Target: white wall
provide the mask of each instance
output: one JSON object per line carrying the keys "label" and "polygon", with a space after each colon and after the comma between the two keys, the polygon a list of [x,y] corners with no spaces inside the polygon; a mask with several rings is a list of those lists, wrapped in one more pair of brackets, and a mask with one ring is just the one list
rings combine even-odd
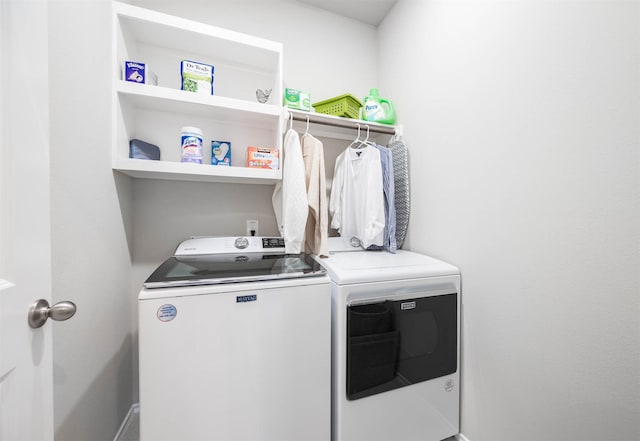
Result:
{"label": "white wall", "polygon": [[381,93],[394,100],[410,151],[412,206],[408,247],[458,264],[463,274],[464,328],[462,432],[472,441],[525,440],[640,440],[640,224],[640,3],[632,1],[400,1],[379,29]]}
{"label": "white wall", "polygon": [[[53,288],[53,301],[70,300],[77,304],[77,315],[63,326],[53,326],[54,352],[54,391],[56,440],[112,440],[133,399],[131,280],[131,265],[125,229],[130,220],[130,189],[126,180],[115,178],[111,168],[111,127],[110,2],[105,0],[82,1],[50,0],[49,19],[50,130]],[[126,187],[119,196],[116,183]]]}

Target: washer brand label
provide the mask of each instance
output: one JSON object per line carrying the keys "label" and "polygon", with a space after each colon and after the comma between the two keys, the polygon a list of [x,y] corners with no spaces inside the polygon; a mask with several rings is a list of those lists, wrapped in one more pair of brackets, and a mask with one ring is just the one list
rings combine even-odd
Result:
{"label": "washer brand label", "polygon": [[246,295],[242,296],[237,296],[236,298],[236,302],[239,303],[243,303],[257,301],[257,295]]}
{"label": "washer brand label", "polygon": [[157,317],[160,321],[165,322],[171,321],[175,318],[177,314],[177,310],[175,306],[171,304],[164,304],[158,308],[157,313]]}
{"label": "washer brand label", "polygon": [[410,301],[412,302],[407,302],[401,303],[401,310],[408,310],[416,308],[416,302],[414,301]]}

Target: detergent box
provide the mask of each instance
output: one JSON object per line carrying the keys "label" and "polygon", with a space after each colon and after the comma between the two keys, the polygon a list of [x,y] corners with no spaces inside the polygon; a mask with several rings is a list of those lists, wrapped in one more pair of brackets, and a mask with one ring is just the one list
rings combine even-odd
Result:
{"label": "detergent box", "polygon": [[310,94],[299,90],[286,88],[285,91],[284,101],[284,105],[289,108],[294,109],[308,111],[312,110],[311,109]]}
{"label": "detergent box", "polygon": [[214,66],[207,64],[186,60],[181,61],[180,69],[182,81],[181,86],[181,90],[183,90],[210,95],[214,94],[213,88],[214,76]]}
{"label": "detergent box", "polygon": [[231,166],[231,143],[227,141],[219,141],[211,140],[211,165],[227,166]]}
{"label": "detergent box", "polygon": [[264,148],[252,146],[247,147],[247,167],[254,168],[258,168],[271,169],[275,170],[279,169],[279,150],[272,148]]}

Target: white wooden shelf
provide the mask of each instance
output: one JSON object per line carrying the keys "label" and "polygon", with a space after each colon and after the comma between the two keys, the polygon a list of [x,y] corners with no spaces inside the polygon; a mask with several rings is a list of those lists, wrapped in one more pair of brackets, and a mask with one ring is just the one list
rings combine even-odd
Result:
{"label": "white wooden shelf", "polygon": [[363,120],[341,117],[319,113],[303,111],[285,108],[284,114],[286,119],[291,115],[296,123],[297,129],[302,130],[305,125],[308,117],[310,123],[313,127],[312,133],[321,136],[340,139],[355,139],[357,132],[359,126],[360,129],[360,136],[364,139],[369,128],[371,138],[375,139],[376,135],[392,135],[401,131],[401,126],[383,124]]}
{"label": "white wooden shelf", "polygon": [[119,2],[113,2],[114,11],[127,40],[138,45],[149,45],[184,53],[191,53],[207,48],[205,52],[214,53],[218,59],[229,60],[233,65],[278,71],[278,62],[282,52],[282,44],[257,37],[191,20]]}
{"label": "white wooden shelf", "polygon": [[309,118],[310,123],[324,125],[336,128],[357,129],[359,125],[360,128],[366,130],[367,125],[369,127],[371,132],[389,134],[394,134],[397,130],[396,126],[357,119],[348,118],[314,112],[301,111],[299,110],[284,108],[287,112],[291,113],[295,121],[305,121]]}
{"label": "white wooden shelf", "polygon": [[283,107],[269,104],[254,103],[238,99],[211,95],[207,95],[163,87],[135,83],[119,80],[116,84],[115,88],[121,99],[129,103],[138,109],[202,116],[225,122],[242,121],[242,125],[251,125],[261,127],[272,127],[279,122]]}
{"label": "white wooden shelf", "polygon": [[133,159],[128,158],[115,161],[113,169],[135,178],[173,180],[197,182],[210,182],[244,184],[273,184],[281,180],[281,170],[275,170],[232,166],[230,167],[176,162]]}

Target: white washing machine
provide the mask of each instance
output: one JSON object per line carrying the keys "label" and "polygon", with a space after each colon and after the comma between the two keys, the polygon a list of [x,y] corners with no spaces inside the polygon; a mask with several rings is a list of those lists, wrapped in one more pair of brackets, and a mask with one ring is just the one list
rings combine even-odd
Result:
{"label": "white washing machine", "polygon": [[174,256],[161,265],[147,280],[139,298],[140,437],[143,441],[242,440],[327,440],[330,436],[330,285],[324,269],[308,255],[285,255],[282,238],[197,238],[181,243]]}
{"label": "white washing machine", "polygon": [[337,441],[412,441],[416,440],[433,441],[441,440],[459,433],[460,274],[457,268],[444,262],[412,252],[401,250],[394,254],[383,251],[365,251],[340,238],[331,238],[329,258],[316,258],[327,270],[331,279],[332,303],[332,440]]}

